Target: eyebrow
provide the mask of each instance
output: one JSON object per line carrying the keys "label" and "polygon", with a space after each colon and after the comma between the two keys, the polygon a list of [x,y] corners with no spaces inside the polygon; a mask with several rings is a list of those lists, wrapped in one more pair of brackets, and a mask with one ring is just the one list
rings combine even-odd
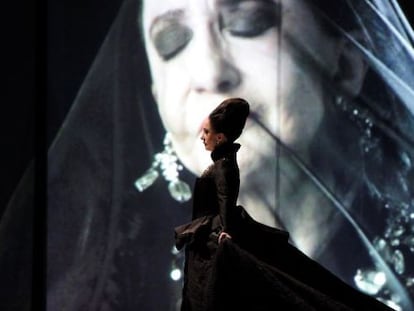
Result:
{"label": "eyebrow", "polygon": [[183,9],[176,9],[172,10],[169,10],[155,17],[152,21],[150,25],[149,31],[150,35],[152,33],[154,28],[159,22],[170,21],[174,21],[179,20],[183,18],[185,14]]}
{"label": "eyebrow", "polygon": [[217,0],[217,5],[234,5],[244,1],[252,1],[250,0]]}
{"label": "eyebrow", "polygon": [[[229,6],[233,6],[243,2],[252,1],[254,0],[217,0],[217,5]],[[274,3],[273,2],[272,0],[256,0],[254,2],[270,3]]]}

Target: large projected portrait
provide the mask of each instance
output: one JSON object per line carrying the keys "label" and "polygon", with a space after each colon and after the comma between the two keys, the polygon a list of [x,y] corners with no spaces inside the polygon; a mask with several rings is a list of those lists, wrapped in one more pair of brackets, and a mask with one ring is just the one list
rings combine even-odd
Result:
{"label": "large projected portrait", "polygon": [[414,67],[413,32],[397,2],[393,0],[332,1],[324,0],[125,0],[80,89],[71,110],[48,153],[47,310],[179,310],[183,277],[184,253],[174,248],[174,227],[191,220],[193,183],[213,161],[200,140],[203,122],[211,111],[226,98],[239,97],[250,102],[250,114],[239,142],[240,191],[237,202],[258,222],[290,232],[290,243],[356,289],[379,300],[396,310],[414,310]]}

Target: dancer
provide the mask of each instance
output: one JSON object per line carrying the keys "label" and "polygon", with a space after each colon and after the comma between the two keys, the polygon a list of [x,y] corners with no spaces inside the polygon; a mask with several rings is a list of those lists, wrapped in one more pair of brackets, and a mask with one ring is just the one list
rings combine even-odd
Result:
{"label": "dancer", "polygon": [[392,310],[373,298],[363,294],[348,285],[288,243],[288,232],[266,226],[255,221],[247,214],[243,207],[237,205],[240,184],[237,152],[241,145],[234,142],[241,134],[249,113],[249,104],[241,98],[228,98],[212,111],[202,125],[202,140],[206,150],[210,151],[213,162],[196,181],[193,200],[193,221],[176,228],[176,242],[178,250],[186,245],[186,257],[183,293],[181,311],[226,310]]}

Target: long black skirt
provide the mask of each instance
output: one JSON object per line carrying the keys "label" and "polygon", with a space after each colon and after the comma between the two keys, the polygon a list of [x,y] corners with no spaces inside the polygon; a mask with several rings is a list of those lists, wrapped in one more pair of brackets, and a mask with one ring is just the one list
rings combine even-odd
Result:
{"label": "long black skirt", "polygon": [[181,311],[255,310],[253,311],[277,310],[393,310],[375,299],[358,291],[343,281],[319,264],[288,243],[288,236],[286,232],[264,226],[249,218],[244,218],[240,232],[235,238],[218,243],[218,236],[214,229],[208,231],[209,223],[204,219],[199,233],[196,238],[186,245],[186,257],[182,303]]}

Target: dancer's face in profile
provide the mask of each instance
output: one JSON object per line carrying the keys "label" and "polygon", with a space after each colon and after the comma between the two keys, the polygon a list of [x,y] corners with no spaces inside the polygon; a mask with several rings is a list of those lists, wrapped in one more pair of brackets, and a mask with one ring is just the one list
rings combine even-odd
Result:
{"label": "dancer's face in profile", "polygon": [[211,151],[213,151],[217,145],[221,142],[223,134],[221,133],[216,133],[214,129],[212,128],[209,117],[208,119],[207,117],[204,122],[203,122],[201,134],[201,139],[206,150]]}
{"label": "dancer's face in profile", "polygon": [[[143,13],[143,30],[153,83],[153,91],[164,126],[171,133],[175,149],[182,162],[192,171],[198,174],[204,169],[210,160],[199,140],[204,119],[224,99],[230,97],[243,97],[251,104],[251,110],[259,115],[264,123],[287,144],[305,156],[309,145],[319,125],[324,112],[325,94],[320,72],[324,69],[326,74],[333,75],[337,66],[337,50],[335,40],[324,31],[304,1],[300,0],[279,1],[273,0],[166,0],[160,1],[144,0]],[[240,166],[244,169],[253,171],[260,165],[266,165],[274,159],[275,148],[274,141],[252,122],[248,121],[239,142],[244,146],[240,153]],[[253,157],[260,157],[260,161],[252,161]],[[308,64],[317,64],[318,70]],[[253,151],[245,154],[243,149]]]}

